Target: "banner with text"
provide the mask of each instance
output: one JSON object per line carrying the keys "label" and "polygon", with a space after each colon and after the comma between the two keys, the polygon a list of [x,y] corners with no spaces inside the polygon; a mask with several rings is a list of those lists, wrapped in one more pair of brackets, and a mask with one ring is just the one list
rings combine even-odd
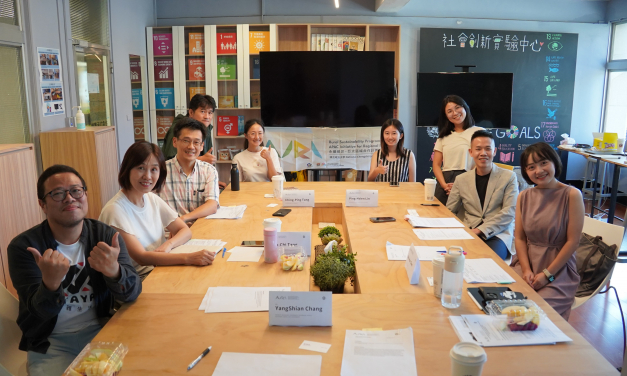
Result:
{"label": "banner with text", "polygon": [[380,127],[348,128],[282,128],[268,128],[265,133],[266,145],[275,149],[281,159],[281,163],[284,171],[297,171],[305,169],[340,169],[349,168],[359,170],[369,170],[372,154],[380,148]]}

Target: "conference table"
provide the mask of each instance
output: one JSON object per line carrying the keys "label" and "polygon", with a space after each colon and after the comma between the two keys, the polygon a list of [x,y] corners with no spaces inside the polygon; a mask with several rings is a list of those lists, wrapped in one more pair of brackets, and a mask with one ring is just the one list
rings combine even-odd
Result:
{"label": "conference table", "polygon": [[[459,340],[449,321],[449,315],[476,314],[482,313],[464,291],[460,308],[446,310],[435,296],[426,278],[432,276],[431,262],[422,262],[419,284],[410,285],[403,261],[388,261],[385,247],[386,241],[401,245],[460,246],[467,252],[467,258],[492,258],[517,281],[510,288],[522,293],[539,305],[553,322],[574,341],[554,345],[486,348],[488,359],[482,375],[618,375],[617,370],[488,247],[466,227],[473,240],[420,241],[403,218],[408,209],[415,209],[421,217],[453,217],[444,206],[424,206],[424,186],[420,183],[401,183],[399,187],[391,187],[386,183],[348,182],[285,182],[285,189],[315,190],[315,207],[293,207],[291,213],[282,218],[282,231],[312,231],[312,247],[321,243],[317,235],[319,222],[335,222],[351,252],[356,253],[356,285],[332,297],[332,327],[281,327],[268,325],[269,312],[207,313],[198,309],[208,287],[225,286],[290,287],[292,291],[317,291],[309,273],[309,265],[302,271],[283,271],[279,264],[265,264],[262,256],[258,262],[227,262],[229,255],[215,258],[213,265],[203,267],[187,266],[156,267],[143,283],[143,292],[135,302],[123,306],[105,326],[94,340],[121,342],[130,348],[120,375],[211,375],[223,352],[322,356],[322,375],[340,375],[346,330],[377,328],[385,330],[412,328],[418,375],[449,375],[451,371],[449,351]],[[200,219],[192,227],[193,239],[220,239],[227,242],[227,249],[240,245],[243,240],[263,240],[263,220],[281,207],[281,200],[263,197],[272,191],[272,183],[240,183],[240,191],[234,192],[228,187],[220,196],[220,206],[248,205],[242,219]],[[346,207],[346,189],[378,189],[378,207]],[[298,349],[304,339],[332,345],[325,354]],[[188,373],[187,367],[209,345],[212,351]],[[390,216],[396,218],[395,222],[371,223],[369,217]]]}

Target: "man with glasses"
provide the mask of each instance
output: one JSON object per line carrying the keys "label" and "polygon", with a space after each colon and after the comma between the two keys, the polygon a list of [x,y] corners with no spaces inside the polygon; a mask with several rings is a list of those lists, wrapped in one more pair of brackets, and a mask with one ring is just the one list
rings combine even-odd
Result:
{"label": "man with glasses", "polygon": [[69,166],[55,165],[45,170],[37,181],[37,193],[40,206],[47,217],[42,223],[15,237],[8,246],[8,259],[10,276],[19,296],[19,312],[17,323],[24,333],[18,347],[27,353],[29,375],[60,375],[85,346],[99,331],[104,323],[113,313],[114,301],[128,302],[136,299],[141,291],[141,281],[132,264],[123,240],[114,229],[96,220],[85,218],[88,210],[87,189],[85,182],[78,172]]}
{"label": "man with glasses", "polygon": [[191,118],[184,118],[173,127],[173,145],[177,151],[176,156],[166,162],[167,176],[160,194],[161,198],[177,211],[181,219],[189,224],[199,218],[213,214],[217,211],[219,204],[218,174],[214,166],[198,158],[203,147],[206,136],[206,129],[203,124]]}
{"label": "man with glasses", "polygon": [[[178,123],[184,119],[190,118],[199,121],[205,128],[206,138],[198,159],[211,164],[215,163],[216,158],[212,153],[212,141],[211,137],[213,117],[216,106],[214,98],[208,95],[196,94],[191,98],[188,111],[188,116],[178,115],[174,120],[171,126],[165,136],[162,151],[166,160],[172,159],[177,153],[177,148],[173,145],[174,129]],[[219,186],[223,189],[226,187],[226,183],[219,182]]]}

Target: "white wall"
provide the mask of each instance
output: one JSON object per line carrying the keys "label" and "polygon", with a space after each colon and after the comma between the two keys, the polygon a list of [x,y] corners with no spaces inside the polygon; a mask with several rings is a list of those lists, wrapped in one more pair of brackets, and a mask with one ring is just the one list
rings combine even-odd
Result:
{"label": "white wall", "polygon": [[610,22],[621,21],[627,20],[627,0],[610,0],[607,7],[606,16],[606,21]]}
{"label": "white wall", "polygon": [[131,89],[129,55],[135,55],[146,56],[146,27],[155,26],[155,7],[154,0],[110,0],[110,14],[111,36],[112,59],[114,66],[113,84],[114,88],[114,100],[116,111],[114,121],[118,135],[118,143],[119,161],[121,162],[126,151],[134,141],[133,119]]}
{"label": "white wall", "polygon": [[[263,10],[259,0],[213,1],[210,7],[200,0],[173,1],[169,0],[156,0],[158,26],[251,23],[332,23],[339,24],[360,23],[401,24],[401,80],[399,90],[399,120],[406,125],[406,144],[415,150],[416,82],[415,77],[418,70],[420,28],[463,28],[531,31],[529,32],[578,33],[579,39],[571,132],[573,137],[581,142],[591,141],[591,132],[599,130],[601,113],[608,39],[610,27],[606,24],[593,24],[605,18],[607,3],[602,1],[556,0],[531,0],[522,2],[513,0],[443,0],[437,1],[413,0],[397,14],[379,15],[373,11],[374,1],[362,0],[340,0],[341,8],[337,11],[330,0],[265,0]],[[568,179],[577,179],[583,175],[585,159],[570,155],[568,166]]]}

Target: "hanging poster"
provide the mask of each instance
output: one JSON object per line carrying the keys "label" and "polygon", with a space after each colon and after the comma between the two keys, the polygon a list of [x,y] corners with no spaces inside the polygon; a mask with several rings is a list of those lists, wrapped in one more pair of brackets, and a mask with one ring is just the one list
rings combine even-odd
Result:
{"label": "hanging poster", "polygon": [[287,128],[277,127],[275,128],[267,128],[265,133],[266,145],[275,148],[281,160],[284,171],[297,171],[310,168],[321,169],[328,169],[349,168],[359,170],[369,170],[372,155],[380,146],[380,127],[342,128]]}
{"label": "hanging poster", "polygon": [[61,72],[60,53],[59,49],[55,49],[39,47],[37,49],[39,60],[39,68],[40,88],[43,106],[43,116],[50,116],[65,114],[63,95],[63,89]]}

